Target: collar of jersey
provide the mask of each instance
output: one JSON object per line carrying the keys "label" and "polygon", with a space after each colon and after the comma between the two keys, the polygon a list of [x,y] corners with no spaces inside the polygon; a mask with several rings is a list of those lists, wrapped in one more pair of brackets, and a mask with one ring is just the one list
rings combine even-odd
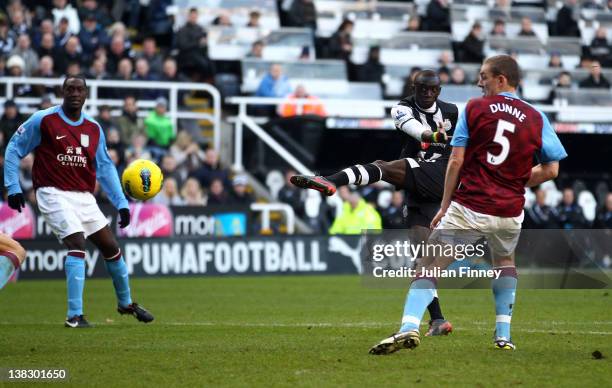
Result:
{"label": "collar of jersey", "polygon": [[68,124],[74,126],[78,126],[82,124],[84,119],[84,115],[82,111],[79,120],[75,121],[70,120],[65,114],[60,104],[58,111],[59,114],[63,121],[64,121]]}
{"label": "collar of jersey", "polygon": [[500,95],[510,97],[517,99],[519,97],[515,94],[510,92],[502,92],[497,95]]}
{"label": "collar of jersey", "polygon": [[421,112],[431,114],[435,114],[438,109],[437,102],[433,102],[435,103],[429,108],[425,109],[419,106],[415,98],[415,105],[418,111],[419,110]]}

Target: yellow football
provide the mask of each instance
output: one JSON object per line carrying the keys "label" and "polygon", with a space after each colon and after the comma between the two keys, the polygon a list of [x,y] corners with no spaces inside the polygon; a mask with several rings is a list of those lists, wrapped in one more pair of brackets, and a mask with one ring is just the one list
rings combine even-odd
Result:
{"label": "yellow football", "polygon": [[137,200],[145,201],[157,195],[161,189],[163,182],[163,175],[161,170],[153,161],[142,159],[138,159],[129,164],[124,171],[122,175],[122,186],[127,195]]}

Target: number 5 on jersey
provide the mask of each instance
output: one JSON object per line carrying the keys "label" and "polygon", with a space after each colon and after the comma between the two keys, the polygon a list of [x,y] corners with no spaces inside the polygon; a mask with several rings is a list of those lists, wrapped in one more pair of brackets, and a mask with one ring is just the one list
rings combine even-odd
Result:
{"label": "number 5 on jersey", "polygon": [[496,143],[500,144],[502,148],[500,153],[498,155],[494,155],[487,151],[487,160],[490,164],[495,165],[499,165],[504,162],[507,157],[509,153],[510,143],[508,139],[504,134],[505,130],[514,133],[515,131],[515,124],[504,120],[500,119],[497,124],[496,132],[493,141]]}

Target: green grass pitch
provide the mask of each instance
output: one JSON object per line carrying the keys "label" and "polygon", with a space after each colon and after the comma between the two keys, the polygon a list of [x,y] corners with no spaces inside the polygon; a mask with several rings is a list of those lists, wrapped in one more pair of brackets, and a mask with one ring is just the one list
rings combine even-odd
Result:
{"label": "green grass pitch", "polygon": [[[494,324],[493,302],[490,290],[440,290],[443,312],[455,325],[455,332],[448,337],[422,338],[420,347],[386,356],[370,356],[368,348],[397,329],[405,295],[405,290],[364,288],[357,276],[288,276],[283,277],[197,278],[152,278],[131,280],[134,297],[156,315],[155,323],[145,325],[117,314],[111,280],[88,280],[85,291],[85,312],[96,327],[89,330],[71,330],[63,327],[65,308],[65,286],[63,281],[17,282],[0,291],[0,367],[37,368],[68,368],[70,385],[93,386],[373,386],[510,386],[612,386],[612,296],[609,290],[519,290],[513,320],[513,338],[517,346],[515,353],[493,350],[491,338]],[[603,359],[595,359],[591,354],[597,350],[603,354]]]}

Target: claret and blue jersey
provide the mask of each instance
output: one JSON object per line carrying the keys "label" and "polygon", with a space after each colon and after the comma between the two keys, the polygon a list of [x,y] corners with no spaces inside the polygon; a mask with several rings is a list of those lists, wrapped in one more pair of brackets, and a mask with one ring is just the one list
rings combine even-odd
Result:
{"label": "claret and blue jersey", "polygon": [[463,166],[460,173],[460,183],[454,195],[453,200],[477,212],[502,217],[515,217],[521,214],[524,203],[524,188],[531,175],[535,155],[542,164],[561,160],[568,155],[545,114],[511,93],[501,93],[497,95],[470,100],[460,116],[451,142],[452,146],[466,147]]}
{"label": "claret and blue jersey", "polygon": [[8,144],[5,155],[5,184],[9,195],[21,192],[19,181],[19,165],[22,158],[33,150],[35,157],[32,173],[34,188],[45,187],[54,187],[63,191],[94,192],[96,177],[116,209],[129,207],[122,190],[117,171],[106,149],[105,137],[102,128],[95,120],[85,113],[76,121],[70,120],[64,113],[61,106],[55,106],[45,110],[37,111],[24,123],[20,126]]}

